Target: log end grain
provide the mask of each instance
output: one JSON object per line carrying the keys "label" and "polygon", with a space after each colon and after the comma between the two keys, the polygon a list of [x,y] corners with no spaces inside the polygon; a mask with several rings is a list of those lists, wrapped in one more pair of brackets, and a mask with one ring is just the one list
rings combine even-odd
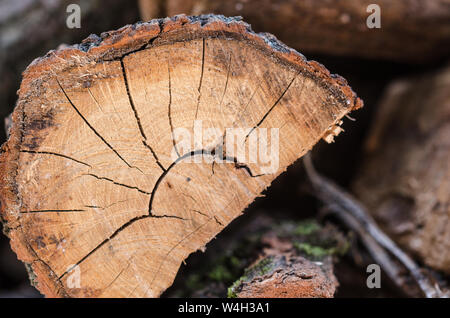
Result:
{"label": "log end grain", "polygon": [[[330,74],[320,63],[307,60],[299,53],[287,47],[269,34],[255,34],[247,24],[238,19],[210,15],[193,17],[180,16],[126,26],[118,30],[90,36],[80,44],[50,52],[45,57],[36,59],[24,73],[8,141],[2,147],[0,159],[0,179],[3,186],[0,193],[1,215],[5,230],[18,257],[27,264],[34,284],[45,296],[90,297],[124,297],[157,296],[171,284],[182,261],[191,253],[201,248],[247,207],[278,175],[322,138],[326,138],[347,113],[362,106],[362,102],[340,76]],[[235,159],[212,167],[210,161],[195,165],[183,161],[202,154],[203,148],[180,154],[176,160],[171,159],[174,128],[183,128],[192,133],[197,119],[223,130],[235,126],[236,120],[251,129],[248,136],[259,127],[280,129],[280,154],[278,170],[265,174],[260,165]],[[69,282],[75,269],[80,271],[81,286],[72,287]]]}

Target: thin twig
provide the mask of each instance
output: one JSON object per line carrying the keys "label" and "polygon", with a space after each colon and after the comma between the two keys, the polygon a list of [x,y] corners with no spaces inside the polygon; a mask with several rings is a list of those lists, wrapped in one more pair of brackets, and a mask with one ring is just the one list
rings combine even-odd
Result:
{"label": "thin twig", "polygon": [[[308,153],[303,160],[307,174],[315,190],[315,195],[326,204],[339,207],[337,210],[340,216],[347,215],[344,220],[351,224],[356,228],[363,228],[357,232],[363,231],[367,233],[364,236],[363,243],[369,242],[372,249],[368,248],[369,252],[373,252],[372,256],[377,259],[385,259],[385,256],[378,255],[379,249],[374,247],[373,243],[375,242],[388,251],[402,263],[407,268],[411,275],[417,283],[426,298],[440,297],[440,293],[435,289],[429,280],[421,271],[418,265],[389,238],[377,225],[364,206],[355,198],[330,180],[316,172],[312,163],[311,157]],[[393,263],[391,261],[383,264],[388,266],[386,268],[389,275],[398,275],[398,270],[392,267]],[[401,283],[398,279],[390,277],[397,284]],[[369,236],[374,240],[372,241],[366,241]]]}
{"label": "thin twig", "polygon": [[[404,287],[405,285],[405,281],[400,274],[402,269],[398,265],[390,256],[365,229],[361,225],[359,221],[346,211],[342,209],[339,205],[333,205],[328,207],[328,212],[336,215],[340,219],[349,227],[358,234],[363,244],[377,264],[381,265],[381,266],[390,278],[397,286]],[[408,289],[402,288],[402,290],[410,296],[416,296]]]}

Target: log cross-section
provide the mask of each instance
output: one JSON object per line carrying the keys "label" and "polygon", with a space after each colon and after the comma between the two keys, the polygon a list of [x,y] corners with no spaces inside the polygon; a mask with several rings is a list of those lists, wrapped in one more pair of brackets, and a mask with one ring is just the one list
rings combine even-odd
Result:
{"label": "log cross-section", "polygon": [[[339,126],[347,113],[363,105],[341,77],[331,74],[320,64],[309,61],[268,34],[254,34],[248,25],[238,19],[219,16],[177,17],[124,26],[118,30],[90,37],[78,45],[51,52],[31,64],[24,73],[8,142],[3,146],[0,161],[2,219],[13,248],[21,260],[28,264],[31,278],[37,288],[46,296],[87,297],[156,297],[171,285],[180,265],[189,254],[200,249],[242,212],[274,179],[322,138],[329,140],[340,131]],[[257,143],[256,159],[247,154]]]}

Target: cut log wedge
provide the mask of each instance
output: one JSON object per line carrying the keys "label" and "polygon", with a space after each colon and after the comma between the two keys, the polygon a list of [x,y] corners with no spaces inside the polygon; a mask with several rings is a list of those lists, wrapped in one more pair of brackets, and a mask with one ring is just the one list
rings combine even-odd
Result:
{"label": "cut log wedge", "polygon": [[180,16],[131,25],[97,36],[91,36],[79,45],[48,53],[45,57],[35,60],[24,73],[9,139],[2,149],[0,164],[2,217],[5,230],[18,257],[27,264],[34,285],[48,297],[156,297],[171,285],[180,265],[189,254],[200,249],[246,208],[274,179],[322,138],[330,141],[340,130],[341,119],[349,112],[363,105],[341,77],[331,74],[320,64],[306,59],[268,34],[255,34],[247,24],[235,18],[208,15],[197,17]]}

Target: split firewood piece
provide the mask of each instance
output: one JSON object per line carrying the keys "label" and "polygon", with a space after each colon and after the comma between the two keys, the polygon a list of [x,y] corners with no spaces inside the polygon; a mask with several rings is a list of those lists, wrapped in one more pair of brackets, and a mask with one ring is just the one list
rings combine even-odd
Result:
{"label": "split firewood piece", "polygon": [[183,13],[190,14],[213,13],[231,16],[241,16],[258,31],[266,31],[275,34],[286,44],[303,52],[308,52],[369,58],[380,58],[405,62],[428,62],[433,59],[445,58],[450,52],[450,8],[448,0],[429,0],[425,1],[409,0],[396,1],[388,0],[363,0],[341,1],[317,0],[312,1],[294,0],[289,1],[279,0],[165,0],[141,0],[141,14],[142,18],[163,16]]}
{"label": "split firewood piece", "polygon": [[228,297],[233,298],[332,298],[338,286],[338,282],[333,273],[333,265],[331,256],[324,257],[322,261],[311,261],[302,256],[294,255],[287,253],[284,255],[276,255],[264,256],[253,265],[229,288]]}
{"label": "split firewood piece", "polygon": [[268,216],[266,212],[261,211],[256,215],[249,222],[222,235],[220,240],[212,242],[207,253],[193,260],[184,268],[183,275],[177,278],[176,285],[166,292],[165,297],[220,297],[245,298],[263,297],[276,298],[333,297],[339,284],[334,274],[334,265],[350,249],[351,243],[348,237],[330,223],[323,225],[311,219],[296,221],[288,218],[280,222],[272,217]]}
{"label": "split firewood piece", "polygon": [[292,222],[285,222],[280,224],[263,234],[260,240],[263,246],[257,258],[245,271],[242,276],[233,283],[228,289],[228,297],[249,298],[329,298],[333,297],[339,284],[333,272],[333,263],[337,260],[337,256],[341,256],[347,252],[350,244],[343,234],[330,225],[322,226],[311,220],[305,220],[296,224]]}
{"label": "split firewood piece", "polygon": [[426,264],[445,273],[450,273],[450,150],[449,146],[450,134],[450,67],[448,66],[443,70],[434,74],[429,74],[419,77],[396,81],[389,86],[381,102],[370,134],[366,144],[366,152],[362,167],[353,187],[354,191],[366,205],[383,228],[405,248],[416,255]]}
{"label": "split firewood piece", "polygon": [[79,45],[52,52],[32,63],[25,72],[8,141],[3,147],[0,161],[2,217],[13,248],[20,259],[27,263],[33,283],[46,296],[134,297],[159,295],[172,283],[180,265],[189,254],[201,248],[244,210],[276,177],[320,140],[336,133],[335,127],[347,113],[363,105],[342,77],[332,75],[319,63],[306,61],[304,57],[267,34],[254,34],[248,25],[234,18],[208,15],[197,17],[180,16],[131,25],[98,36],[91,36]]}

